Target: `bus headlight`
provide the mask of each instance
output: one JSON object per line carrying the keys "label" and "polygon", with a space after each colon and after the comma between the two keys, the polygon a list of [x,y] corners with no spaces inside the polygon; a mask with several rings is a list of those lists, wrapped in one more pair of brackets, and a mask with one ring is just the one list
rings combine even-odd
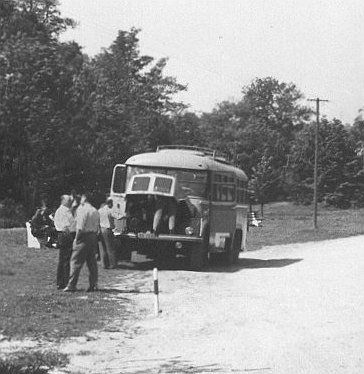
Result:
{"label": "bus headlight", "polygon": [[190,227],[186,227],[185,230],[186,235],[193,235],[194,233],[194,232],[193,228],[189,226]]}

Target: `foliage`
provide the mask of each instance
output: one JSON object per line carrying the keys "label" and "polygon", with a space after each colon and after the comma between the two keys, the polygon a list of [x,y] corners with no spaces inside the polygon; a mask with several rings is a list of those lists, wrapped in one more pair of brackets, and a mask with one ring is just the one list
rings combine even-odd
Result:
{"label": "foliage", "polygon": [[61,43],[58,38],[59,33],[75,23],[71,20],[62,18],[57,8],[57,2],[53,0],[5,0],[1,3],[0,38],[3,44],[0,59],[0,174],[1,181],[0,197],[11,197],[25,202],[28,217],[32,215],[37,197],[44,192],[50,194],[53,199],[74,188],[78,190],[95,189],[106,192],[110,181],[113,165],[136,152],[153,148],[162,141],[169,143],[169,117],[183,109],[183,105],[173,101],[173,94],[186,88],[178,83],[174,78],[163,75],[166,59],[155,62],[152,57],[140,55],[138,47],[138,30],[120,31],[116,39],[110,47],[91,60],[82,54],[81,49],[76,43]]}
{"label": "foliage", "polygon": [[[318,176],[318,197],[319,201],[324,201],[329,205],[333,205],[337,207],[346,208],[352,205],[360,205],[363,199],[362,194],[363,187],[362,164],[358,158],[355,150],[349,140],[349,135],[347,131],[340,121],[335,119],[331,121],[324,119],[320,122],[319,133]],[[298,135],[292,146],[289,165],[290,175],[289,185],[292,192],[291,196],[295,202],[308,204],[312,202],[313,190],[314,146],[314,128],[315,124],[309,124]]]}
{"label": "foliage", "polygon": [[[201,132],[206,136],[206,145],[223,150],[236,159],[239,166],[243,168],[253,180],[250,184],[254,191],[255,198],[265,202],[287,197],[285,189],[285,169],[290,149],[290,143],[300,129],[304,126],[311,114],[310,110],[301,104],[303,96],[294,84],[284,83],[270,77],[262,79],[257,78],[248,86],[243,88],[243,98],[238,102],[222,102],[210,113],[204,114],[201,119]],[[269,159],[269,171],[265,166]],[[262,178],[267,178],[265,183]]]}
{"label": "foliage", "polygon": [[[0,5],[0,199],[9,197],[24,204],[26,217],[32,216],[38,196],[45,191],[55,202],[60,194],[76,190],[96,190],[103,194],[108,191],[113,167],[135,153],[153,150],[160,144],[180,144],[206,146],[222,151],[247,172],[255,200],[261,203],[288,198],[300,203],[312,203],[313,134],[310,122],[312,112],[303,103],[304,96],[294,84],[281,82],[272,77],[257,78],[242,89],[242,98],[237,101],[222,101],[212,111],[199,116],[187,111],[185,105],[174,100],[174,94],[186,89],[173,77],[164,75],[167,59],[156,60],[139,52],[138,28],[119,32],[111,46],[93,58],[84,55],[78,43],[63,43],[58,39],[61,32],[76,25],[74,21],[60,15],[57,0],[1,0]],[[345,128],[337,121],[323,122],[320,132],[320,199],[328,204],[342,207],[364,204],[363,188],[364,122],[361,113],[351,128]]]}
{"label": "foliage", "polygon": [[168,118],[169,131],[168,138],[160,141],[160,144],[169,144],[167,143],[182,145],[189,145],[204,146],[204,137],[200,127],[200,118],[196,114],[188,112],[182,112]]}
{"label": "foliage", "polygon": [[31,350],[27,349],[18,351],[12,354],[5,360],[0,360],[0,372],[4,374],[45,374],[49,372],[49,370],[55,367],[64,367],[69,361],[66,355],[57,351],[53,350],[39,351],[41,350]]}
{"label": "foliage", "polygon": [[7,198],[0,202],[0,228],[5,228],[20,227],[24,226],[25,219],[25,212],[23,207],[20,203],[15,203],[13,199]]}
{"label": "foliage", "polygon": [[[67,164],[67,156],[71,154],[67,125],[70,117],[74,111],[71,105],[71,92],[74,76],[82,65],[82,56],[79,46],[74,43],[59,43],[55,35],[70,23],[58,17],[51,1],[23,1],[18,3],[6,1],[8,11],[1,15],[1,34],[3,39],[0,72],[0,149],[1,155],[0,176],[3,182],[1,187],[0,196],[11,196],[25,201],[28,206],[35,202],[31,198],[34,190],[47,189],[50,193],[56,186],[63,185],[62,177]],[[22,27],[16,26],[21,23]]]}
{"label": "foliage", "polygon": [[[121,162],[134,153],[154,149],[168,132],[167,116],[179,110],[183,107],[172,100],[172,95],[185,88],[176,82],[174,78],[163,76],[163,70],[166,64],[166,60],[162,59],[153,64],[154,59],[149,56],[140,55],[138,48],[138,30],[133,28],[130,32],[120,31],[118,36],[110,48],[105,50],[92,60],[84,64],[83,70],[75,85],[75,98],[79,101],[80,111],[71,124],[71,130],[74,138],[79,145],[83,158],[87,159],[89,167],[83,171],[87,176],[88,183],[97,185],[98,181],[105,181],[109,184],[113,165]],[[103,185],[98,187],[107,188]]]}
{"label": "foliage", "polygon": [[257,166],[253,168],[253,173],[249,182],[249,188],[251,200],[252,203],[257,203],[261,205],[261,213],[263,216],[263,205],[275,199],[280,194],[275,189],[277,182],[280,178],[280,171],[274,168],[274,160],[272,156],[268,157],[269,156],[264,155]]}

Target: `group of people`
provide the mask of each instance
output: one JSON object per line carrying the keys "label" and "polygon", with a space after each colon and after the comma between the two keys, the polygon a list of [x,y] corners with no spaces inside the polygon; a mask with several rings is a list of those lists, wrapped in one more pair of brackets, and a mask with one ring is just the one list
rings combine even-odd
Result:
{"label": "group of people", "polygon": [[97,290],[98,275],[97,254],[100,253],[100,259],[104,268],[115,268],[117,264],[113,235],[114,221],[112,214],[112,200],[108,199],[97,211],[95,201],[95,196],[90,193],[85,193],[79,197],[72,195],[63,195],[61,198],[61,203],[53,216],[51,211],[46,206],[46,201],[42,201],[42,206],[37,211],[36,215],[38,220],[44,219],[44,223],[43,234],[37,237],[41,244],[49,240],[52,230],[56,235],[56,241],[59,254],[57,272],[57,289],[67,292],[75,292],[82,266],[86,263],[89,271],[89,287],[86,292],[92,292]]}

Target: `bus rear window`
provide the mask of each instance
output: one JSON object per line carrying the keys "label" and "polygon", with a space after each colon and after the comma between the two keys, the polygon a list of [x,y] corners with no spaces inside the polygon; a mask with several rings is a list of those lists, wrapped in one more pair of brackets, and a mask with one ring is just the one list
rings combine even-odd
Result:
{"label": "bus rear window", "polygon": [[172,183],[172,179],[162,178],[158,177],[155,179],[154,192],[170,193],[171,191]]}
{"label": "bus rear window", "polygon": [[131,190],[134,191],[147,191],[149,186],[150,178],[148,177],[135,177],[134,180],[133,185]]}
{"label": "bus rear window", "polygon": [[[127,166],[127,175],[126,179],[128,184],[133,175],[140,174],[153,173],[170,175],[176,178],[176,190],[175,194],[177,199],[183,199],[189,196],[194,196],[204,198],[208,196],[209,187],[208,182],[208,175],[206,171],[182,169],[176,169],[152,167],[136,166]],[[160,188],[164,189],[168,188],[168,186],[160,186]]]}

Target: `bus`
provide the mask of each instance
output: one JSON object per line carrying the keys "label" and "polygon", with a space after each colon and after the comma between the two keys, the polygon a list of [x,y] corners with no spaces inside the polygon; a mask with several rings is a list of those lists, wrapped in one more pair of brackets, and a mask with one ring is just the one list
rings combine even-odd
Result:
{"label": "bus", "polygon": [[199,270],[203,268],[210,257],[222,258],[225,263],[232,264],[238,261],[240,251],[246,250],[248,205],[247,186],[248,179],[244,171],[234,166],[226,157],[211,149],[192,146],[169,145],[158,147],[156,151],[132,156],[123,164],[115,165],[112,178],[110,196],[113,202],[113,215],[115,219],[114,235],[120,249],[129,260],[133,250],[152,258],[173,258],[180,254],[187,257],[190,270]]}

